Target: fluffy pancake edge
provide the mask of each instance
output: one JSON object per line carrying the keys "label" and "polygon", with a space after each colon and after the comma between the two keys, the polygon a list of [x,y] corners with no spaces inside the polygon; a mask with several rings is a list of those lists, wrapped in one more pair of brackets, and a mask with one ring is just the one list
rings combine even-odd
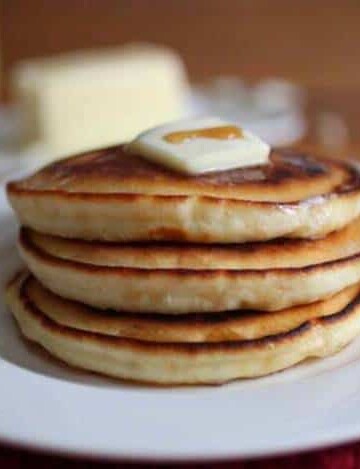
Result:
{"label": "fluffy pancake edge", "polygon": [[40,344],[53,355],[73,366],[120,378],[164,384],[192,384],[199,383],[218,384],[242,377],[252,377],[265,375],[291,366],[309,357],[325,356],[335,353],[353,339],[360,332],[360,302],[358,297],[346,307],[334,315],[310,321],[287,333],[252,341],[191,344],[163,344],[145,343],[137,340],[104,337],[98,334],[79,332],[56,324],[43,315],[34,305],[30,305],[20,293],[23,277],[19,276],[7,286],[7,302],[23,333],[27,338]]}

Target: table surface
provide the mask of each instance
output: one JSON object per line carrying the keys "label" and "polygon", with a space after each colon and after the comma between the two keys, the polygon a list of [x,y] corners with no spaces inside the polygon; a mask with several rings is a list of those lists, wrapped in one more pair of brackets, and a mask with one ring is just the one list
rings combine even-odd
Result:
{"label": "table surface", "polygon": [[[204,467],[208,468],[229,469],[301,469],[309,468],[324,469],[358,469],[360,466],[360,443],[328,449],[318,451],[268,459],[263,459],[251,461],[236,461],[224,463],[175,465],[178,469],[185,468],[191,469]],[[32,468],[43,469],[50,467],[60,469],[64,468],[71,469],[104,469],[108,467],[130,468],[134,468],[134,464],[120,462],[104,463],[81,459],[77,460],[51,455],[38,454],[22,450],[18,450],[0,446],[0,467],[5,469],[15,469]],[[155,464],[135,464],[136,469],[142,469],[154,467],[160,467]],[[160,466],[166,468],[172,468],[175,466],[170,464]]]}

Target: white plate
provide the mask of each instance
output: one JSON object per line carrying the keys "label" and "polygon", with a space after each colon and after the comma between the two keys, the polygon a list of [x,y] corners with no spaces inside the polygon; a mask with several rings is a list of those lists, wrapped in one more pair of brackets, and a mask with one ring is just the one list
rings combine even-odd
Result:
{"label": "white plate", "polygon": [[[51,359],[37,347],[29,345],[22,340],[9,313],[1,302],[0,309],[0,441],[28,447],[94,457],[145,460],[208,460],[263,456],[302,450],[343,442],[360,437],[360,339],[335,356],[322,360],[308,362],[285,372],[261,379],[244,381],[218,387],[161,388],[129,385],[73,370]],[[2,191],[0,197],[0,279],[2,286],[18,263],[15,248],[16,225]]]}

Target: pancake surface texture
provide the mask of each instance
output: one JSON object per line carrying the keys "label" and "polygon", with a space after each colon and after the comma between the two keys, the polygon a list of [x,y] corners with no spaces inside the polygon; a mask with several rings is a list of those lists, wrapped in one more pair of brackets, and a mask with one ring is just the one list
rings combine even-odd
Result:
{"label": "pancake surface texture", "polygon": [[[100,253],[97,252],[97,243],[85,243],[84,249],[81,241],[67,241],[39,235],[28,230],[22,230],[19,245],[21,254],[30,271],[49,289],[62,297],[85,303],[98,308],[134,312],[171,314],[175,315],[195,312],[210,313],[241,309],[253,309],[273,311],[320,300],[360,281],[360,239],[358,235],[360,224],[358,220],[341,232],[332,233],[327,239],[308,241],[287,241],[283,246],[282,241],[253,245],[252,256],[246,256],[246,247],[231,247],[234,252],[232,263],[238,254],[240,264],[243,253],[243,264],[248,268],[236,270],[233,264],[227,269],[227,257],[221,255],[224,251],[231,256],[225,247],[211,247],[214,254],[209,256],[206,247],[200,247],[196,254],[205,264],[208,255],[212,267],[199,269],[189,268],[149,268],[149,265],[138,267],[123,266],[121,252],[130,247],[108,246],[100,245]],[[173,246],[167,247],[173,250],[173,262],[176,263],[176,256],[190,248],[180,245],[178,250]],[[127,264],[136,257],[136,250],[145,248],[133,247],[135,251],[128,255]],[[275,266],[263,268],[262,261],[263,256],[271,266],[271,258]],[[296,267],[292,267],[291,256],[295,259]],[[146,251],[141,258],[146,262]],[[108,252],[102,259],[102,251]],[[187,252],[187,259],[192,256]]]}
{"label": "pancake surface texture", "polygon": [[55,356],[71,365],[116,377],[148,382],[172,384],[211,383],[218,384],[241,377],[251,377],[265,375],[291,366],[309,357],[324,356],[335,353],[355,337],[360,332],[360,299],[355,288],[347,292],[343,298],[333,297],[336,304],[327,306],[334,311],[330,315],[306,321],[300,326],[285,333],[268,336],[259,339],[221,342],[179,343],[172,342],[168,343],[151,342],[112,336],[82,330],[62,325],[54,321],[47,309],[65,308],[65,316],[71,313],[72,306],[68,303],[50,296],[45,301],[41,291],[36,294],[29,286],[28,274],[24,273],[17,276],[7,287],[7,301],[24,335],[29,339],[39,344]]}
{"label": "pancake surface texture", "polygon": [[286,332],[299,326],[305,322],[312,319],[333,314],[342,309],[360,292],[359,284],[348,288],[328,299],[323,301],[291,308],[270,314],[265,312],[249,311],[222,312],[217,315],[209,315],[193,314],[174,316],[167,316],[159,314],[147,315],[97,310],[83,304],[63,299],[47,290],[33,277],[29,277],[24,281],[23,290],[29,300],[37,305],[41,312],[57,323],[71,328],[108,335],[157,342],[217,342],[256,339],[266,336]]}
{"label": "pancake surface texture", "polygon": [[360,217],[341,230],[331,233],[326,237],[314,240],[292,239],[279,239],[263,242],[236,244],[215,244],[211,245],[199,244],[146,242],[140,243],[123,243],[76,240],[63,238],[39,233],[23,227],[19,237],[25,242],[29,242],[46,253],[58,258],[92,265],[112,267],[123,267],[147,269],[174,269],[209,270],[225,269],[234,270],[252,269],[259,270],[267,269],[303,267],[330,262],[356,255],[360,253]]}
{"label": "pancake surface texture", "polygon": [[360,179],[358,173],[350,164],[312,157],[293,151],[272,151],[269,165],[238,169],[193,177],[181,175],[126,152],[123,145],[73,157],[54,163],[30,177],[8,185],[8,197],[22,224],[41,232],[72,238],[107,240],[171,240],[207,243],[222,243],[264,240],[282,236],[291,237],[318,237],[344,226],[360,214]]}

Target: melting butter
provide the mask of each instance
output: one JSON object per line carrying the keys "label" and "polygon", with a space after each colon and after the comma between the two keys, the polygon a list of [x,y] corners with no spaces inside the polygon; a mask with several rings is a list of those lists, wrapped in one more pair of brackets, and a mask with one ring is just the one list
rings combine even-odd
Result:
{"label": "melting butter", "polygon": [[251,133],[233,124],[218,118],[211,117],[187,120],[173,123],[151,129],[141,134],[128,144],[127,148],[130,153],[136,154],[167,168],[187,174],[194,175],[210,172],[223,171],[238,168],[268,164],[270,146]]}
{"label": "melting butter", "polygon": [[243,132],[241,128],[232,125],[223,126],[213,127],[202,129],[189,130],[174,132],[168,134],[163,137],[163,139],[170,143],[179,144],[192,139],[197,138],[206,138],[222,140],[236,139],[243,138]]}

